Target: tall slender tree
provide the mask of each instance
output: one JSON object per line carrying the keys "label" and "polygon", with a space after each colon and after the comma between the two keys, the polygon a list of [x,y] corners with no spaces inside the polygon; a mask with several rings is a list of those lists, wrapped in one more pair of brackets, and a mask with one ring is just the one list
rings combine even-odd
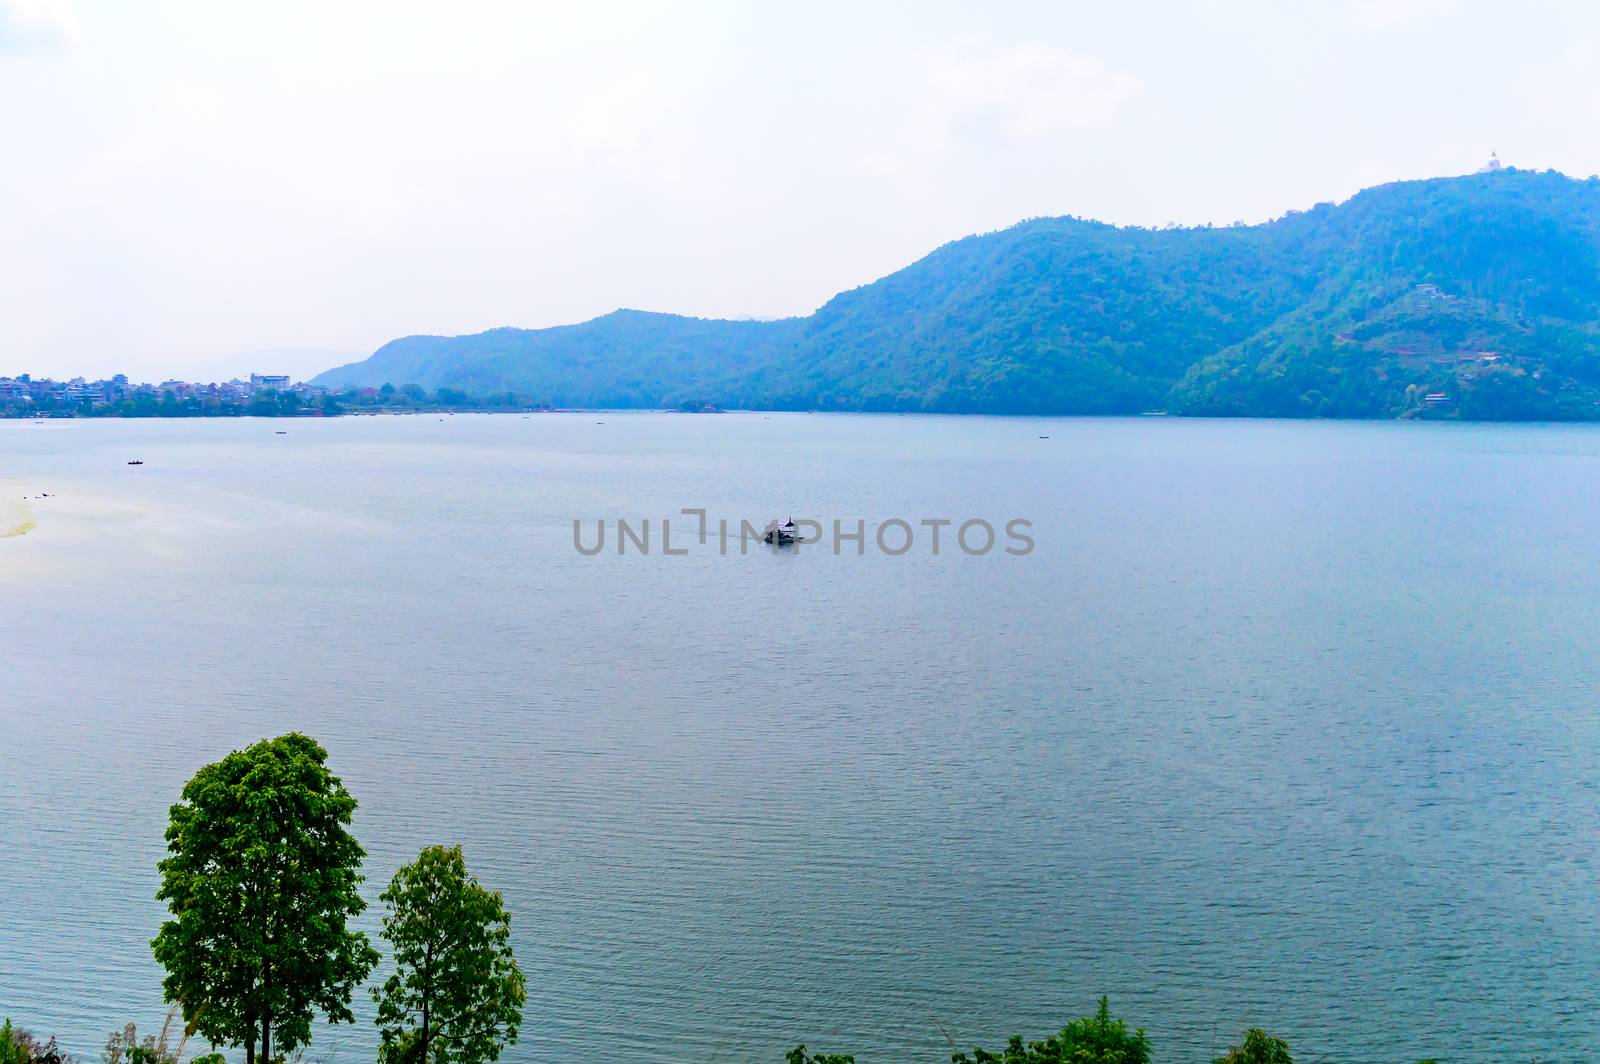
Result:
{"label": "tall slender tree", "polygon": [[275,1052],[286,1054],[310,1040],[313,1014],[319,1010],[332,1022],[354,1022],[349,1005],[355,987],[365,979],[379,958],[364,934],[349,929],[346,922],[365,908],[358,891],[363,850],[348,829],[357,802],[326,766],[327,751],[307,736],[294,733],[254,744],[198,771],[171,810],[159,898],[167,902],[172,915],[151,945],[167,974],[163,986],[168,1000],[180,1005],[186,1022],[215,1044],[245,1047],[247,1064],[272,1064]]}
{"label": "tall slender tree", "polygon": [[381,899],[387,908],[381,934],[391,945],[396,972],[374,993],[382,1042],[379,1056],[388,1064],[480,1064],[497,1060],[503,1048],[516,1043],[525,999],[525,981],[509,943],[509,916],[500,893],[484,889],[467,871],[460,846],[423,849],[415,862],[399,869]]}

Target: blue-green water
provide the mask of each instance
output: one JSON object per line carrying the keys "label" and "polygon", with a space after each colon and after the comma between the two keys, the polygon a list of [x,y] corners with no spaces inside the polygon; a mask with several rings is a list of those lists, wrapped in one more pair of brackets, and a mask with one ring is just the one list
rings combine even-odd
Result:
{"label": "blue-green water", "polygon": [[[423,844],[460,841],[480,878],[505,892],[530,990],[524,1039],[506,1060],[776,1062],[794,1041],[857,1054],[864,1064],[946,1060],[951,1049],[1049,1031],[1108,993],[1115,1010],[1149,1029],[1160,1061],[1206,1061],[1247,1023],[1273,1028],[1310,1061],[1581,1059],[1600,1051],[1600,704],[1594,687],[1600,643],[1600,432],[1585,427],[606,414],[306,421],[0,423],[0,535],[0,580],[0,1012],[92,1059],[114,1026],[160,1023],[160,977],[147,948],[163,913],[153,898],[167,807],[194,768],[256,738],[296,728],[318,736],[361,805],[355,830],[370,850],[368,896]],[[579,555],[571,519],[675,517],[684,506],[729,518],[905,519],[1031,519],[1037,547],[1029,556],[911,553],[719,552],[686,536],[687,557]],[[317,1028],[313,1056],[338,1064],[374,1059],[367,1009],[358,1027]]]}

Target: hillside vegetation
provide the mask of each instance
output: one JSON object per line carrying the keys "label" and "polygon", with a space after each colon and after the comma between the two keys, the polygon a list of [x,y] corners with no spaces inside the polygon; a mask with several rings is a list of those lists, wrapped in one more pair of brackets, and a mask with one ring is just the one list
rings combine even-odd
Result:
{"label": "hillside vegetation", "polygon": [[1149,230],[1068,218],[1041,219],[951,243],[886,278],[837,296],[808,317],[771,322],[711,320],[623,310],[577,325],[535,330],[503,328],[461,337],[409,337],[388,343],[367,360],[323,373],[315,382],[335,388],[412,384],[518,396],[558,406],[667,407],[704,403],[747,408],[1055,414],[1121,414],[1163,409],[1182,414],[1311,417],[1597,418],[1600,409],[1600,180],[1575,181],[1554,172],[1507,171],[1392,184],[1256,226]]}

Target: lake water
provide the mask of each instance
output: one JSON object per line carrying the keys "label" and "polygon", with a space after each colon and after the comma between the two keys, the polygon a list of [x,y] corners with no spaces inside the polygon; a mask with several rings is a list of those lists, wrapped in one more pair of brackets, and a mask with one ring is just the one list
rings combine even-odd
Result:
{"label": "lake water", "polygon": [[[354,829],[368,849],[369,898],[424,844],[460,842],[480,879],[505,893],[529,987],[524,1038],[505,1060],[775,1064],[797,1040],[876,1064],[947,1060],[950,1050],[1052,1031],[1109,993],[1114,1011],[1149,1029],[1159,1062],[1207,1061],[1248,1023],[1269,1027],[1309,1061],[1580,1061],[1600,1049],[1600,698],[1600,431],[1582,427],[820,416],[579,414],[291,420],[0,422],[0,1012],[93,1060],[113,1027],[160,1025],[160,974],[147,949],[163,915],[154,898],[167,807],[196,768],[256,739],[297,728],[318,737],[361,806]],[[736,521],[790,516],[868,522],[867,553],[700,546],[684,506]],[[878,551],[871,529],[892,519],[1032,520],[1032,554],[930,552],[925,533],[900,557]],[[652,554],[575,551],[573,518],[652,520]],[[367,1064],[377,1044],[366,1005],[357,1027],[317,1027],[312,1055],[331,1064]],[[659,554],[662,517],[688,555]]]}

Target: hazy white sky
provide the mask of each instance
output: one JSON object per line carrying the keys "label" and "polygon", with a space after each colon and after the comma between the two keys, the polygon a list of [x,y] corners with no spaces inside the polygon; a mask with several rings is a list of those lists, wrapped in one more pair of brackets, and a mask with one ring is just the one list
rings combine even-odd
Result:
{"label": "hazy white sky", "polygon": [[0,0],[0,374],[179,376],[285,369],[306,374],[401,335],[568,323],[624,306],[715,316],[806,314],[837,291],[876,279],[949,240],[1032,216],[1068,213],[1133,224],[1257,221],[1388,180],[1473,170],[1494,148],[1509,164],[1586,175],[1600,170],[1600,5],[1378,0],[1343,3],[695,3],[138,0]]}

